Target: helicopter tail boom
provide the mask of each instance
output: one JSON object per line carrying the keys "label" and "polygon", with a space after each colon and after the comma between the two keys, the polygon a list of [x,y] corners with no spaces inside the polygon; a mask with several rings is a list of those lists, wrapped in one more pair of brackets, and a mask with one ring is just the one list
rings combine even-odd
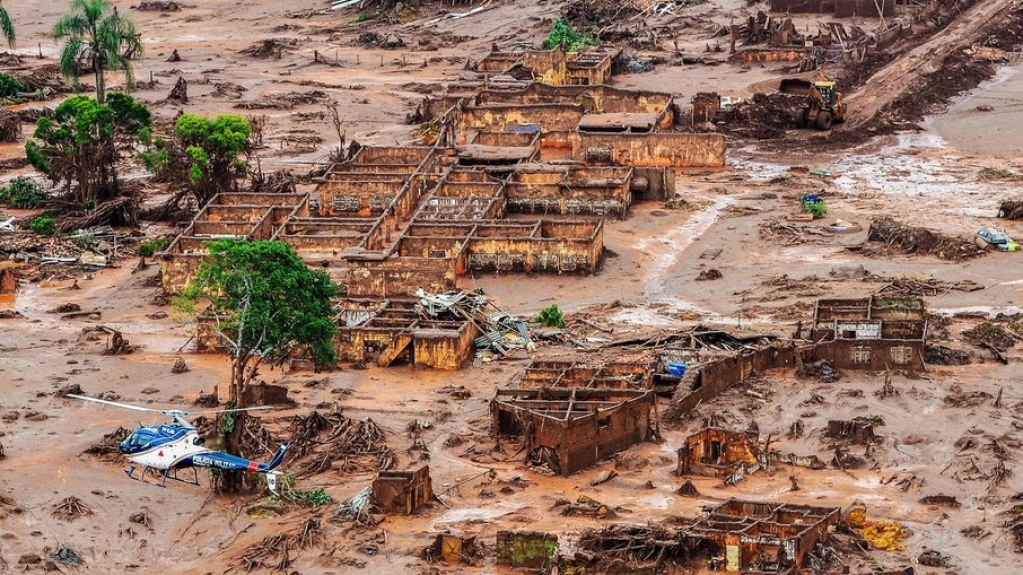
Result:
{"label": "helicopter tail boom", "polygon": [[266,470],[269,471],[277,468],[283,461],[285,455],[291,444],[286,442],[281,445],[271,460],[271,461],[266,464]]}

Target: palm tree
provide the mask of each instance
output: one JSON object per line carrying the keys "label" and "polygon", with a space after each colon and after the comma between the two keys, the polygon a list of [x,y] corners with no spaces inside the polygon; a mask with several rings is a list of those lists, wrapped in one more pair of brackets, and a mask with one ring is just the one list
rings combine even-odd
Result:
{"label": "palm tree", "polygon": [[14,47],[16,39],[16,35],[12,20],[10,18],[6,10],[0,1],[0,36],[6,39],[10,47]]}
{"label": "palm tree", "polygon": [[139,35],[135,31],[134,22],[120,15],[116,8],[112,8],[110,0],[70,0],[71,13],[64,16],[55,24],[52,33],[56,40],[66,39],[60,57],[60,69],[65,78],[77,86],[78,65],[79,61],[88,61],[95,75],[97,100],[100,104],[105,102],[104,70],[123,70],[125,74],[125,87],[129,92],[135,76],[129,60],[131,56],[141,57],[143,49]]}

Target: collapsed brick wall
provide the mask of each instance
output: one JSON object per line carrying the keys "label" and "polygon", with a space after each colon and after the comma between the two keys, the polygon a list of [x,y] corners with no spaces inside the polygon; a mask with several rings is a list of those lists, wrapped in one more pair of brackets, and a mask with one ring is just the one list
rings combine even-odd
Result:
{"label": "collapsed brick wall", "polygon": [[496,553],[498,565],[535,569],[541,569],[549,565],[558,551],[558,539],[556,535],[538,532],[523,532],[499,531],[497,534]]}
{"label": "collapsed brick wall", "polygon": [[701,367],[699,373],[692,378],[692,388],[684,395],[680,395],[687,390],[679,390],[672,404],[672,412],[683,413],[692,410],[698,405],[708,402],[730,388],[765,370],[782,367],[795,366],[795,350],[790,347],[771,346],[755,351],[715,361]]}
{"label": "collapsed brick wall", "polygon": [[649,400],[633,400],[612,408],[609,413],[605,412],[569,421],[560,440],[560,458],[562,475],[569,475],[590,467],[602,460],[637,443],[644,441],[649,437],[652,424],[653,394],[649,393]]}

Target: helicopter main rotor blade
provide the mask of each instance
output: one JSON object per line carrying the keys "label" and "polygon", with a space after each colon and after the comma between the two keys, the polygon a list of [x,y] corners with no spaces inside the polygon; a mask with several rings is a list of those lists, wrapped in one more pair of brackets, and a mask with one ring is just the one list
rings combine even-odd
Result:
{"label": "helicopter main rotor blade", "polygon": [[113,406],[137,411],[161,413],[164,410],[143,407],[95,398],[72,394],[69,394],[65,397],[69,397],[87,401],[109,405]]}
{"label": "helicopter main rotor blade", "polygon": [[275,409],[271,406],[258,406],[260,407],[241,408],[237,408],[214,410],[205,410],[199,411],[189,412],[189,414],[203,413],[222,413],[226,412],[249,411],[262,410]]}

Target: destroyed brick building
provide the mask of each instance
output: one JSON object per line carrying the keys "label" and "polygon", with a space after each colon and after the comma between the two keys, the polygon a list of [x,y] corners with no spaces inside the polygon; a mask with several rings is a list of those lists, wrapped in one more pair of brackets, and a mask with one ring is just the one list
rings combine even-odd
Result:
{"label": "destroyed brick building", "polygon": [[415,469],[404,471],[389,470],[380,472],[373,482],[372,487],[373,498],[378,504],[383,512],[406,515],[410,514],[433,498],[432,483],[428,466],[424,465]]}
{"label": "destroyed brick building", "polygon": [[900,298],[871,296],[863,298],[839,299],[822,299],[817,302],[814,314],[814,322],[810,337],[817,345],[813,353],[819,358],[826,359],[838,368],[849,369],[912,371],[923,370],[927,322],[924,301],[918,298]]}
{"label": "destroyed brick building", "polygon": [[502,435],[520,437],[523,442],[526,461],[566,476],[594,465],[599,461],[636,443],[648,440],[659,432],[654,391],[648,387],[649,375],[637,372],[635,365],[624,365],[619,372],[612,366],[588,366],[539,364],[529,368],[516,385],[498,389],[491,405],[494,429],[499,439]]}
{"label": "destroyed brick building", "polygon": [[723,555],[725,570],[731,572],[789,574],[803,568],[805,559],[818,543],[827,543],[829,536],[829,528],[835,526],[840,518],[840,508],[758,502],[731,499],[710,510],[708,514],[691,525],[680,529],[679,534],[682,544],[693,557]]}
{"label": "destroyed brick building", "polygon": [[716,427],[708,427],[687,437],[677,453],[678,459],[676,472],[680,475],[702,475],[716,477],[731,475],[737,466],[759,464],[763,458],[758,442],[758,434],[754,432],[738,432]]}
{"label": "destroyed brick building", "polygon": [[705,515],[695,519],[677,519],[671,523],[615,524],[583,532],[574,557],[561,557],[570,568],[582,568],[585,572],[640,573],[662,573],[667,559],[686,570],[701,573],[710,565],[711,569],[733,573],[793,575],[821,563],[811,563],[808,555],[822,556],[820,546],[828,544],[832,529],[840,520],[840,508],[729,499],[723,503],[705,509]]}
{"label": "destroyed brick building", "polygon": [[477,74],[473,79],[489,83],[540,82],[553,86],[570,85],[597,85],[604,84],[611,79],[612,62],[620,55],[620,51],[610,52],[595,50],[580,52],[568,52],[560,45],[550,50],[526,50],[518,52],[501,51],[495,44],[490,53],[477,62],[468,64],[467,69]]}

